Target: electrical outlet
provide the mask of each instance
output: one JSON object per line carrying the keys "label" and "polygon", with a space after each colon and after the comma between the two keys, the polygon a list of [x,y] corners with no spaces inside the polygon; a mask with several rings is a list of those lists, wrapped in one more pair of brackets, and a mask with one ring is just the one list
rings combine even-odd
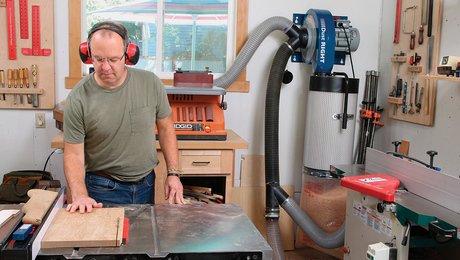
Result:
{"label": "electrical outlet", "polygon": [[45,128],[45,114],[43,113],[36,113],[35,116],[35,127],[38,128]]}

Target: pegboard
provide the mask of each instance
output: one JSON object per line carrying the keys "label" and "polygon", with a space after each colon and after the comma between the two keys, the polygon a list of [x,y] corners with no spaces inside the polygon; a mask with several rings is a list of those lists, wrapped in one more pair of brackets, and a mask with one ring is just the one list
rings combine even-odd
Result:
{"label": "pegboard", "polygon": [[[55,64],[54,41],[54,0],[12,0],[14,9],[14,29],[15,51],[16,59],[10,59],[7,19],[7,0],[0,0],[0,70],[3,70],[4,86],[0,84],[0,109],[55,109]],[[33,69],[32,65],[36,65],[36,86],[34,89],[34,77],[32,73]],[[23,19],[22,26],[27,29],[22,33],[28,37],[26,38],[21,37],[21,18]],[[27,13],[27,16],[21,16],[20,8],[22,4],[28,8],[21,10],[23,14]],[[8,70],[11,70],[11,87],[9,87]],[[29,89],[26,85],[26,72],[26,68],[28,73]],[[36,37],[38,31],[40,38],[39,42],[33,35],[34,30]],[[37,25],[39,17],[40,26],[34,26],[33,19]],[[17,81],[13,80],[17,74]],[[22,74],[24,79],[19,78]],[[38,96],[38,107],[36,102]],[[24,52],[30,55],[26,55],[22,52]],[[22,105],[20,102],[22,96]]]}
{"label": "pegboard", "polygon": [[[433,125],[436,94],[436,81],[431,81],[421,77],[428,74],[431,75],[436,75],[441,26],[442,12],[442,0],[432,0],[431,39],[427,36],[430,19],[430,0],[407,0],[401,1],[397,0],[397,6],[396,10],[400,12],[399,27],[399,38],[396,32],[398,24],[396,16],[395,27],[395,31],[393,47],[393,56],[389,59],[392,64],[392,76],[390,90],[390,96],[386,99],[390,104],[389,109],[389,118],[430,126]],[[427,71],[428,61],[428,52],[431,48],[431,62],[430,71]],[[426,11],[426,24],[422,25],[425,9]],[[411,49],[411,41],[412,33],[414,33],[413,42],[413,49]],[[399,97],[398,84],[399,78],[401,89]],[[411,59],[419,62],[412,64]],[[423,39],[420,44],[420,35],[422,35]],[[429,49],[429,41],[433,43]],[[400,2],[400,8],[397,7]]]}

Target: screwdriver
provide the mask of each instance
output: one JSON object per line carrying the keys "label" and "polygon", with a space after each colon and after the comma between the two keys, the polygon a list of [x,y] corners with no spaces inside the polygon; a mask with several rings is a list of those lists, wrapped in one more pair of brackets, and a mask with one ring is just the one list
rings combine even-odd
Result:
{"label": "screwdriver", "polygon": [[[18,70],[16,69],[13,70],[14,88],[17,88],[18,84]],[[17,104],[17,94],[15,94],[14,97],[14,104]]]}
{"label": "screwdriver", "polygon": [[[24,76],[26,88],[29,88],[29,73],[27,68],[24,68]],[[31,94],[27,94],[27,96],[28,104],[32,104],[32,96]]]}
{"label": "screwdriver", "polygon": [[[24,87],[24,83],[23,81],[24,77],[24,73],[22,68],[20,68],[19,71],[19,82],[20,88],[23,88]],[[21,92],[20,97],[20,104],[23,104],[23,95]]]}
{"label": "screwdriver", "polygon": [[[5,87],[4,82],[4,70],[0,70],[0,79],[2,86],[3,89]],[[3,96],[3,100],[6,101],[6,97],[4,92],[2,95]]]}
{"label": "screwdriver", "polygon": [[[12,69],[8,69],[7,77],[8,79],[8,88],[11,88],[12,86]],[[9,102],[11,105],[11,94],[9,94]]]}
{"label": "screwdriver", "polygon": [[[37,65],[33,64],[32,67],[32,77],[34,88],[36,88],[37,84]],[[38,94],[33,94],[33,107],[38,107],[39,105]]]}

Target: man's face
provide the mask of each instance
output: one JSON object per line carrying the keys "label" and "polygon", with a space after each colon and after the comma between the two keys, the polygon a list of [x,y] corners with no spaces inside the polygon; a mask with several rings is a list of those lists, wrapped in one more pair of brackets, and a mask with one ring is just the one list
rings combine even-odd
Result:
{"label": "man's face", "polygon": [[96,31],[92,37],[91,42],[91,57],[95,71],[94,78],[99,85],[106,88],[115,88],[122,84],[126,77],[127,73],[125,66],[125,56],[124,58],[125,49],[122,37],[116,33],[112,32],[108,32]]}

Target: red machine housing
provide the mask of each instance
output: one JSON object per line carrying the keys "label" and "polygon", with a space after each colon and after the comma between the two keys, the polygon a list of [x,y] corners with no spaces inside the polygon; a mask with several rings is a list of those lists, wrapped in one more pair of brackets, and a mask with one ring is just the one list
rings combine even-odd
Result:
{"label": "red machine housing", "polygon": [[225,129],[225,123],[223,111],[224,107],[222,104],[220,95],[205,95],[183,94],[168,94],[168,98],[172,111],[172,117],[178,140],[226,140],[227,136],[227,132]]}

